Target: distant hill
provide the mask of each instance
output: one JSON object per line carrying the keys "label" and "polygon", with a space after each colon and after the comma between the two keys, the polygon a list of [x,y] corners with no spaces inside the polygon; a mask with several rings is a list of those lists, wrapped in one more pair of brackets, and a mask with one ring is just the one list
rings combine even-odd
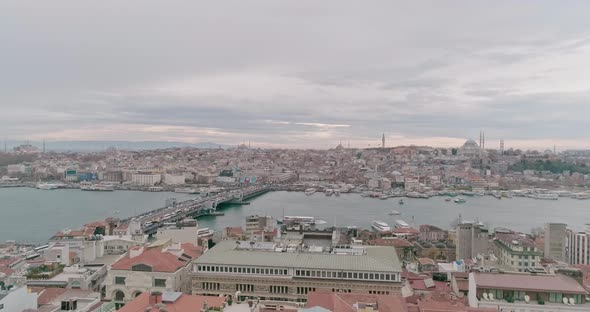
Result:
{"label": "distant hill", "polygon": [[[46,141],[46,151],[54,151],[61,152],[66,151],[89,152],[100,151],[105,150],[110,147],[114,147],[123,150],[145,150],[162,149],[178,147],[211,148],[228,148],[231,146],[208,142],[202,142],[193,144],[182,142],[156,141]],[[6,146],[10,151],[13,147],[26,143],[22,141],[6,141]],[[27,143],[42,149],[43,145],[43,142],[31,141]],[[4,141],[0,147],[0,148],[4,149]]]}

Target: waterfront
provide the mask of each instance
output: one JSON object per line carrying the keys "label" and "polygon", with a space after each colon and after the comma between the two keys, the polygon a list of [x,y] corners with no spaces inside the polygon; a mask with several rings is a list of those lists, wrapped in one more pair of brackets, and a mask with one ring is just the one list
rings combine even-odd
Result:
{"label": "waterfront", "polygon": [[[590,223],[590,201],[561,198],[557,201],[549,200],[539,200],[517,197],[499,200],[491,196],[477,197],[466,197],[466,203],[460,204],[445,201],[443,197],[434,197],[427,199],[404,198],[405,205],[398,205],[399,198],[384,200],[362,197],[358,194],[343,194],[339,197],[327,197],[322,193],[316,193],[310,196],[300,192],[271,192],[252,200],[250,205],[223,207],[224,217],[204,217],[199,220],[200,226],[221,229],[227,226],[243,225],[245,216],[252,214],[271,215],[276,218],[280,218],[284,215],[295,215],[314,216],[327,222],[327,226],[334,224],[341,226],[353,225],[368,229],[373,220],[382,220],[392,225],[395,220],[402,219],[411,224],[413,215],[415,225],[430,224],[448,229],[452,221],[461,214],[463,220],[479,220],[493,227],[500,226],[529,233],[533,227],[541,227],[547,222],[564,222],[572,229],[583,230],[585,223]],[[391,216],[387,214],[392,210],[398,210],[403,215]]]}
{"label": "waterfront", "polygon": [[[284,215],[309,215],[327,221],[327,225],[347,226],[352,225],[369,229],[372,220],[381,220],[391,224],[397,219],[403,219],[412,224],[412,215],[415,225],[430,224],[448,228],[451,222],[461,214],[464,220],[473,220],[478,219],[493,226],[501,226],[526,232],[547,222],[563,222],[573,229],[583,229],[584,223],[590,222],[590,201],[586,201],[562,198],[556,201],[515,198],[498,200],[490,196],[480,197],[467,197],[467,203],[461,204],[444,201],[444,197],[435,197],[428,199],[404,198],[405,205],[398,205],[398,198],[383,200],[362,197],[358,194],[343,194],[339,197],[326,197],[322,192],[310,196],[295,192],[271,192],[252,200],[250,205],[238,206],[227,206],[222,208],[225,216],[199,218],[200,227],[208,227],[218,230],[228,226],[243,225],[245,216],[252,214],[269,215],[280,218]],[[194,195],[176,193],[119,191],[111,192],[86,192],[78,190],[60,190],[46,191],[29,188],[9,188],[0,190],[0,241],[12,239],[24,242],[43,243],[54,233],[65,228],[78,228],[85,223],[103,219],[110,216],[125,217],[162,207],[166,199],[172,197],[182,200],[194,197]],[[390,210],[401,211],[402,216],[388,216]]]}
{"label": "waterfront", "polygon": [[56,232],[66,228],[79,229],[83,224],[115,216],[123,218],[146,211],[164,207],[166,199],[172,197],[181,200],[193,198],[194,195],[164,192],[142,192],[130,191],[96,192],[82,191],[75,189],[41,190],[24,187],[20,188],[8,188],[0,189],[0,241],[11,240],[16,240],[20,242],[44,243]]}

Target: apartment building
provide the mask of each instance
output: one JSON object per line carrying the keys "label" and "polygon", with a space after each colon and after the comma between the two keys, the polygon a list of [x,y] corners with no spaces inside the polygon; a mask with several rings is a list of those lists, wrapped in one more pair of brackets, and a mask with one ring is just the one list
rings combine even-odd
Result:
{"label": "apartment building", "polygon": [[518,272],[526,272],[532,269],[541,267],[539,263],[543,256],[543,252],[537,248],[533,240],[521,234],[513,233],[497,233],[494,240],[498,262],[505,267]]}

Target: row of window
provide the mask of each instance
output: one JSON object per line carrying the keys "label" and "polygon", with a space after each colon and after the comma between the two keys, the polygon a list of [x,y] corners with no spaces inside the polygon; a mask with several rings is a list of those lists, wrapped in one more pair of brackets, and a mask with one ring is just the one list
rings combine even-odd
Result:
{"label": "row of window", "polygon": [[389,295],[391,293],[388,291],[369,291],[369,294],[385,295]]}
{"label": "row of window", "polygon": [[[153,279],[153,287],[161,287],[165,288],[166,286],[166,279],[160,279],[157,278]],[[126,285],[126,277],[115,276],[115,284],[118,285]]]}
{"label": "row of window", "polygon": [[220,288],[220,283],[203,282],[202,285],[202,289],[207,290],[219,290]]}
{"label": "row of window", "polygon": [[289,293],[289,287],[285,286],[273,286],[271,285],[269,289],[270,293],[277,294],[285,294]]}
{"label": "row of window", "polygon": [[253,292],[254,290],[254,285],[250,284],[236,284],[236,291],[247,292]]}
{"label": "row of window", "polygon": [[308,294],[308,292],[312,292],[316,290],[315,289],[314,287],[297,287],[296,289],[296,293],[299,294]]}
{"label": "row of window", "polygon": [[396,281],[396,274],[384,273],[367,273],[353,272],[331,271],[300,270],[295,270],[295,277],[306,277],[329,278],[345,279],[364,280],[391,281]]}
{"label": "row of window", "polygon": [[204,272],[214,272],[227,273],[250,274],[275,275],[281,275],[285,276],[289,274],[287,269],[263,268],[242,267],[224,266],[211,266],[199,265],[197,267],[197,271]]}

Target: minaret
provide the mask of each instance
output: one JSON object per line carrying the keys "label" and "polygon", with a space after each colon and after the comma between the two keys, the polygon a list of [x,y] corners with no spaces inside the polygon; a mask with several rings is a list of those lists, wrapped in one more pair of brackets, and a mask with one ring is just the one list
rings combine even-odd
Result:
{"label": "minaret", "polygon": [[44,139],[43,141],[43,154],[45,154],[46,150],[46,144]]}
{"label": "minaret", "polygon": [[382,147],[384,150],[385,146],[385,136],[383,132],[382,137]]}

